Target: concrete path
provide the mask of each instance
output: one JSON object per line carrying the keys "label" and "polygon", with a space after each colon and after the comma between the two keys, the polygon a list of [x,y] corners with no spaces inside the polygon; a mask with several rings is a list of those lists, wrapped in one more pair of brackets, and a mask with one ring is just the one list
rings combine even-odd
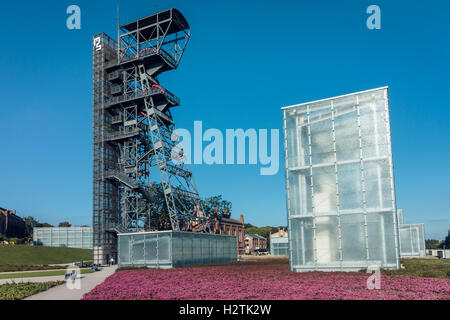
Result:
{"label": "concrete path", "polygon": [[[36,277],[20,278],[16,278],[0,279],[0,285],[8,283],[34,282],[44,282],[53,281],[64,280],[64,275],[59,275],[61,276],[48,276]],[[84,275],[85,274],[81,275],[84,276]]]}
{"label": "concrete path", "polygon": [[[68,269],[66,268],[63,268],[59,269],[51,269],[35,270],[17,271],[0,272],[0,275],[5,274],[12,274],[10,275],[16,274],[27,273],[40,272],[44,272],[61,271]],[[85,269],[89,269],[87,268],[82,268]]]}
{"label": "concrete path", "polygon": [[[103,282],[107,277],[111,275],[116,271],[117,265],[110,267],[102,267],[102,270],[88,274],[81,274],[81,289],[68,289],[65,284],[52,288],[48,290],[26,298],[23,300],[80,300],[85,293],[87,293],[93,289],[99,284]],[[52,278],[64,280],[64,276],[58,276],[54,277],[40,277],[36,279],[45,278]],[[29,279],[34,279],[32,281],[37,278],[26,278]],[[55,281],[54,279],[46,281]]]}

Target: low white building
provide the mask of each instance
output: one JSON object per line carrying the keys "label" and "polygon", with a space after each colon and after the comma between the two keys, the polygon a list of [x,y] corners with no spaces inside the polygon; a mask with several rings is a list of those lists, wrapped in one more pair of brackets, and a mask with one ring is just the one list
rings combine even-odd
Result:
{"label": "low white building", "polygon": [[426,249],[426,254],[432,256],[440,258],[449,259],[450,259],[450,249]]}
{"label": "low white building", "polygon": [[286,230],[278,228],[278,232],[272,234],[271,232],[270,237],[270,251],[271,255],[288,255],[289,253],[289,248],[288,233]]}
{"label": "low white building", "polygon": [[34,227],[33,230],[33,242],[35,246],[64,247],[72,248],[93,249],[93,234],[92,227]]}

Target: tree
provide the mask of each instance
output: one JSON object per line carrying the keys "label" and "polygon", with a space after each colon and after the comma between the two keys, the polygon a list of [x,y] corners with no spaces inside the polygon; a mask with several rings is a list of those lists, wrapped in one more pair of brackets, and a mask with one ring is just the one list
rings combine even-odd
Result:
{"label": "tree", "polygon": [[425,240],[425,245],[426,249],[438,249],[441,243],[441,241],[433,239],[429,239]]}
{"label": "tree", "polygon": [[226,217],[230,217],[232,209],[232,203],[229,201],[222,199],[222,195],[216,195],[218,196],[209,197],[202,200],[200,202],[202,206],[204,211],[208,214],[213,214],[216,207],[217,207],[218,211],[218,213]]}
{"label": "tree", "polygon": [[[150,187],[149,186],[150,192],[149,192],[152,196],[152,200],[149,204],[149,216],[145,217],[144,225],[147,227],[149,226],[151,230],[160,230],[158,231],[167,230],[171,230],[171,224],[166,203],[163,189],[160,183],[156,183],[154,181]],[[149,217],[152,219],[149,222]]]}
{"label": "tree", "polygon": [[58,226],[59,227],[71,227],[71,224],[69,222],[65,221],[64,222],[60,222]]}
{"label": "tree", "polygon": [[39,224],[35,226],[37,227],[55,227],[53,225],[46,223],[39,223]]}
{"label": "tree", "polygon": [[450,230],[448,230],[448,234],[442,242],[439,247],[443,249],[445,246],[445,249],[450,249]]}
{"label": "tree", "polygon": [[33,228],[37,226],[39,223],[34,217],[30,216],[24,218],[25,222],[25,238],[31,238],[33,233]]}
{"label": "tree", "polygon": [[[151,194],[152,198],[148,205],[148,210],[149,214],[145,216],[145,218],[139,223],[146,227],[150,226],[150,230],[171,230],[171,224],[163,189],[160,183],[153,182],[151,186],[149,186],[149,194]],[[214,214],[214,208],[217,207],[219,213],[226,217],[230,217],[232,206],[231,202],[223,199],[221,195],[219,195],[200,200],[200,202],[206,214]],[[189,209],[192,209],[194,205],[190,198],[184,198],[180,197],[176,199],[176,205]]]}
{"label": "tree", "polygon": [[38,220],[31,216],[29,216],[24,218],[25,224],[25,238],[29,239],[32,238],[33,230],[33,228],[38,227],[53,227],[53,226],[47,223],[42,223],[38,221]]}

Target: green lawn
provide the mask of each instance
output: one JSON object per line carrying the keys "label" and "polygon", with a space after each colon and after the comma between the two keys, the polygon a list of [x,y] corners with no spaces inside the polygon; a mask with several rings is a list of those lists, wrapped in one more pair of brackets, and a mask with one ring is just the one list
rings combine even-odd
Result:
{"label": "green lawn", "polygon": [[50,281],[52,282],[34,283],[30,282],[26,283],[17,283],[0,285],[0,300],[18,300],[35,294],[49,289],[52,287],[65,283],[65,281]]}
{"label": "green lawn", "polygon": [[445,278],[450,279],[450,260],[429,259],[421,258],[413,258],[411,259],[401,259],[401,262],[406,269],[392,270],[383,270],[383,274],[384,273],[388,275],[404,275],[424,277],[441,278]]}
{"label": "green lawn", "polygon": [[[30,272],[16,273],[12,273],[0,274],[0,279],[25,278],[34,277],[52,276],[55,276],[64,275],[66,271],[67,270],[51,270],[53,271]],[[92,269],[81,269],[81,274],[92,273]]]}
{"label": "green lawn", "polygon": [[88,249],[67,248],[57,247],[30,246],[24,245],[16,245],[14,246],[0,246],[0,265],[35,265],[58,264],[75,262],[83,260],[83,261],[92,260],[92,250]]}

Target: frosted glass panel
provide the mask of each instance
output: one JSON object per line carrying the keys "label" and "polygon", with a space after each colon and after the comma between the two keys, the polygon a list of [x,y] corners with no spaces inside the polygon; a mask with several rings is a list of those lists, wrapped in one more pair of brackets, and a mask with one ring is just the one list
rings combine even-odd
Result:
{"label": "frosted glass panel", "polygon": [[335,130],[336,148],[337,160],[342,161],[359,159],[360,155],[359,142],[359,133],[357,112],[357,108],[352,108],[351,112],[344,113],[335,117]]}
{"label": "frosted glass panel", "polygon": [[341,210],[350,209],[358,209],[362,208],[363,204],[363,195],[361,181],[361,168],[360,163],[355,163],[351,164],[338,165],[339,200]]}
{"label": "frosted glass panel", "polygon": [[[287,205],[290,231],[289,240],[290,265],[293,271],[316,270],[358,270],[375,264],[386,269],[399,267],[399,242],[397,226],[394,186],[393,182],[387,88],[381,88],[339,97],[283,108],[286,165]],[[274,245],[273,252],[279,249],[278,245]]]}
{"label": "frosted glass panel", "polygon": [[365,219],[364,214],[349,214],[347,215],[342,215],[340,219],[341,228],[342,246],[342,250],[343,260],[352,261],[362,261],[366,259],[367,255],[366,247],[365,226]]}
{"label": "frosted glass panel", "polygon": [[315,241],[316,247],[316,260],[318,264],[324,264],[340,260],[339,252],[338,225],[338,218],[334,216],[329,216],[327,217],[318,217],[315,219],[316,223],[316,237]]}
{"label": "frosted glass panel", "polygon": [[158,245],[158,238],[156,234],[146,234],[145,237],[145,253],[146,261],[157,261],[158,257],[157,247]]}
{"label": "frosted glass panel", "polygon": [[314,187],[312,200],[314,208],[314,212],[319,213],[335,212],[337,209],[336,182],[335,167],[325,167],[313,168],[313,185]]}

